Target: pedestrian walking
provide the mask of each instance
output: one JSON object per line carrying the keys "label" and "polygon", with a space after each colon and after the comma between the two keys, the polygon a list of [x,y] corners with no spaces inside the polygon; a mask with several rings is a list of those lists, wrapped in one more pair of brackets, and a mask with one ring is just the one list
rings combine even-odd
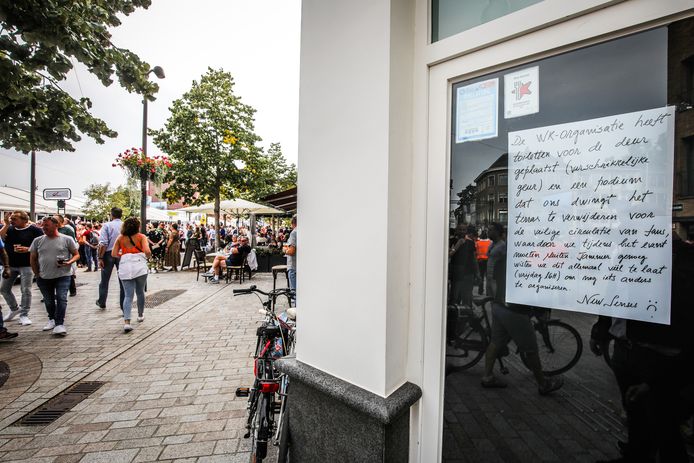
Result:
{"label": "pedestrian walking", "polygon": [[174,223],[170,224],[170,230],[168,236],[167,243],[164,266],[171,267],[170,270],[177,271],[180,264],[180,239],[178,229],[178,225]]}
{"label": "pedestrian walking", "polygon": [[[4,244],[2,239],[0,239],[0,262],[2,262],[3,268],[3,277],[5,272],[9,273],[9,263],[8,256],[5,250]],[[0,340],[5,340],[17,337],[17,333],[12,333],[8,332],[4,325],[2,318],[2,311],[0,306]]]}
{"label": "pedestrian walking", "polygon": [[87,223],[81,238],[84,240],[85,246],[86,264],[87,268],[86,272],[91,272],[93,265],[94,271],[98,271],[98,252],[99,234],[92,227],[92,223]]}
{"label": "pedestrian walking", "polygon": [[[21,326],[32,325],[29,316],[31,304],[31,288],[33,277],[30,261],[29,249],[35,238],[43,235],[43,231],[38,227],[29,223],[29,215],[24,211],[15,211],[4,216],[4,225],[0,232],[0,237],[4,242],[9,261],[9,272],[4,272],[0,287],[0,291],[9,307],[10,311],[4,318],[4,322],[8,322],[18,315]],[[14,283],[20,277],[21,289],[21,307],[17,302],[12,290]]]}
{"label": "pedestrian walking", "polygon": [[[77,237],[75,229],[74,224],[68,224],[64,216],[57,213],[54,217],[58,220],[59,225],[58,232],[65,235],[70,237],[77,241]],[[73,265],[71,269],[72,271],[69,292],[70,297],[74,297],[77,295],[76,282],[76,265]]]}
{"label": "pedestrian walking", "polygon": [[147,237],[139,232],[140,228],[140,220],[132,217],[124,220],[120,235],[117,239],[112,250],[112,258],[120,260],[118,271],[118,275],[124,289],[123,313],[125,333],[132,331],[131,318],[131,312],[134,295],[137,294],[138,322],[144,322],[145,289],[148,271],[147,260],[151,255]]}
{"label": "pedestrian walking", "polygon": [[297,240],[297,217],[295,214],[291,220],[292,231],[291,232],[285,248],[285,253],[287,257],[287,269],[290,289],[295,290],[294,300],[294,304],[296,304],[296,281],[297,269],[296,262]]}
{"label": "pedestrian walking", "polygon": [[[112,257],[112,251],[116,241],[120,233],[122,225],[122,209],[115,207],[111,209],[111,220],[103,225],[100,232],[98,253],[99,257],[99,267],[101,270],[101,278],[99,286],[99,294],[96,305],[102,309],[106,309],[106,304],[108,293],[109,281],[115,265],[117,270],[119,264],[118,259]],[[123,309],[124,289],[119,279],[119,284],[120,290],[119,295],[119,299],[121,310]]]}
{"label": "pedestrian walking", "polygon": [[67,296],[71,280],[72,266],[79,258],[78,246],[73,238],[58,232],[59,222],[56,217],[47,217],[41,222],[44,235],[35,239],[30,246],[30,259],[31,267],[37,279],[37,284],[42,294],[49,320],[42,330],[47,331],[52,330],[52,334],[66,335],[65,320],[67,305]]}

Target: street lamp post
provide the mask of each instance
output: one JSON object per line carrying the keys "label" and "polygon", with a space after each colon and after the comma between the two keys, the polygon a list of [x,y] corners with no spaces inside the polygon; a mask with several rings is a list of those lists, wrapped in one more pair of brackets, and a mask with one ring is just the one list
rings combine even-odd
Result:
{"label": "street lamp post", "polygon": [[[147,196],[147,174],[144,169],[141,173],[141,202],[140,206],[141,232],[146,233],[146,218]],[[143,118],[142,141],[142,151],[145,157],[147,157],[147,116],[148,102],[147,95],[143,95]],[[159,66],[155,66],[149,73],[153,73],[160,79],[166,78],[165,77],[164,69]]]}

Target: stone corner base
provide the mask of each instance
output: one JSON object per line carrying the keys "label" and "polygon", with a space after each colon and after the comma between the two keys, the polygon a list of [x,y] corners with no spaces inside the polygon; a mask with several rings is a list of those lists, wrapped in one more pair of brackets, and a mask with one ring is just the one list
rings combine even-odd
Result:
{"label": "stone corner base", "polygon": [[303,463],[318,462],[368,462],[400,463],[408,461],[409,449],[409,408],[421,398],[421,388],[411,383],[406,383],[386,399],[289,357],[276,362],[277,367],[290,376],[289,402],[290,461]]}

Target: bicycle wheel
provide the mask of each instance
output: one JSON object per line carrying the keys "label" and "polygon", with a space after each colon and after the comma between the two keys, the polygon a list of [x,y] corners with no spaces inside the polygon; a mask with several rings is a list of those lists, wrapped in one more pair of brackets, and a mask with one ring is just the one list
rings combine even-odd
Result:
{"label": "bicycle wheel", "polygon": [[481,360],[487,348],[487,335],[479,324],[466,322],[459,322],[460,329],[456,329],[456,337],[448,341],[446,347],[446,374],[471,368]]}
{"label": "bicycle wheel", "polygon": [[271,404],[265,394],[260,394],[255,414],[251,431],[251,448],[250,463],[262,463],[267,454],[267,445],[269,433],[270,433],[268,419],[267,421],[268,408]]}
{"label": "bicycle wheel", "polygon": [[[539,355],[544,374],[547,376],[554,376],[565,372],[571,369],[578,361],[582,353],[583,347],[583,343],[578,331],[569,324],[556,320],[551,320],[543,324],[538,322],[535,326]],[[520,356],[527,368],[528,364],[525,356]],[[546,327],[546,332],[544,332],[543,326]]]}
{"label": "bicycle wheel", "polygon": [[290,463],[289,450],[290,443],[289,441],[288,418],[288,409],[285,408],[280,419],[279,427],[280,425],[279,441],[278,456],[277,463]]}

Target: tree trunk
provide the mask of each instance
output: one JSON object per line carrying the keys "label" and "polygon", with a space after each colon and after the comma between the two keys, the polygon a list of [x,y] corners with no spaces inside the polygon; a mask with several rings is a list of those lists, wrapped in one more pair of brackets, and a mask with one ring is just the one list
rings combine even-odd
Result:
{"label": "tree trunk", "polygon": [[215,198],[214,210],[215,220],[215,251],[219,249],[220,247],[219,225],[220,219],[220,202],[221,202],[219,190],[218,189]]}

